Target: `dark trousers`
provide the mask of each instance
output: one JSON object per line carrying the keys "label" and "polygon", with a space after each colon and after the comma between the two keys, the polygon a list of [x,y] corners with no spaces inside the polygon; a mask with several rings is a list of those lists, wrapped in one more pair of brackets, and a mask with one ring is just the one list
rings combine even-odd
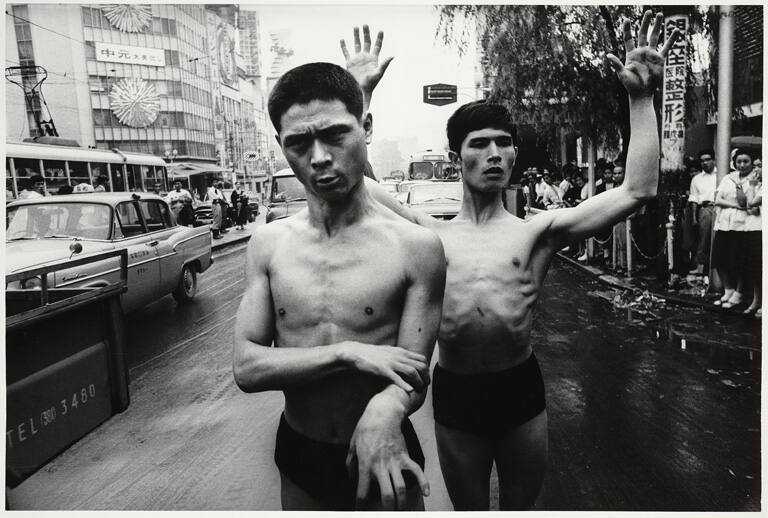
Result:
{"label": "dark trousers", "polygon": [[712,232],[712,228],[714,217],[714,206],[709,205],[707,206],[699,206],[698,211],[697,220],[698,224],[697,243],[695,259],[697,265],[703,265],[705,270],[709,270],[709,259],[711,246]]}

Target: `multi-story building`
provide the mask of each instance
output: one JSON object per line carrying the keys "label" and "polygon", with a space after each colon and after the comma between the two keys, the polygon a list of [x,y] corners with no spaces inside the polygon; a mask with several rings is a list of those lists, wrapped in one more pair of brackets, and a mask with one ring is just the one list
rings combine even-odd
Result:
{"label": "multi-story building", "polygon": [[[77,140],[81,145],[141,152],[212,166],[218,162],[234,173],[245,171],[244,152],[265,134],[264,119],[256,110],[264,104],[259,81],[247,74],[258,71],[258,41],[254,50],[248,40],[248,62],[235,58],[238,40],[238,10],[234,5],[172,4],[139,5],[135,4],[85,5],[63,4],[18,4],[7,7],[6,28],[6,60],[9,65],[42,66],[48,72],[41,88],[59,135]],[[32,96],[30,104],[26,103],[22,88],[8,84],[6,90],[6,133],[11,140],[37,136],[50,128],[44,124],[39,130],[37,121],[50,118],[39,96]],[[19,82],[29,88],[42,78],[42,74],[26,72]],[[258,32],[258,20],[255,13],[247,15],[248,26],[255,22],[254,32]]]}

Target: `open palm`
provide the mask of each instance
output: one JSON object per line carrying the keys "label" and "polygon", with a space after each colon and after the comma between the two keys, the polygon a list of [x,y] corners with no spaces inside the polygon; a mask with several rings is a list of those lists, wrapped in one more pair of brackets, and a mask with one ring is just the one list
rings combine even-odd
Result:
{"label": "open palm", "polygon": [[656,51],[663,26],[663,15],[659,12],[655,17],[654,24],[649,37],[648,32],[652,16],[650,9],[644,13],[638,35],[637,48],[632,37],[631,25],[629,21],[624,22],[623,31],[626,54],[626,59],[624,65],[613,53],[606,56],[614,70],[630,96],[634,98],[638,97],[651,96],[661,81],[663,75],[664,59],[672,45],[680,34],[676,28],[666,42],[661,51]]}
{"label": "open palm", "polygon": [[369,93],[373,91],[383,76],[386,70],[393,58],[385,58],[379,64],[379,55],[383,40],[383,32],[379,31],[375,44],[371,48],[371,40],[369,26],[363,25],[363,43],[361,44],[359,28],[354,28],[354,40],[355,54],[350,56],[344,39],[340,41],[341,48],[345,58],[347,70],[353,75],[360,85],[364,92]]}

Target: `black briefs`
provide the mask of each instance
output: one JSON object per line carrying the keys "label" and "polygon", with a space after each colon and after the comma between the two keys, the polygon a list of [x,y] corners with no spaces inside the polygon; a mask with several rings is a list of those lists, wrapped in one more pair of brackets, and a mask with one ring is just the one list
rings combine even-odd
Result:
{"label": "black briefs", "polygon": [[[350,476],[346,467],[346,459],[350,445],[321,442],[305,436],[292,429],[285,419],[284,415],[281,415],[276,442],[275,461],[281,473],[314,498],[324,503],[329,510],[350,511],[355,510],[355,503],[357,487],[357,471]],[[418,438],[410,420],[405,418],[401,428],[409,456],[424,470],[425,460]],[[407,488],[411,489],[419,485],[415,476],[408,470],[402,473]],[[374,493],[378,496],[378,488],[374,479],[369,494],[372,498]]]}
{"label": "black briefs", "polygon": [[503,371],[472,374],[460,374],[449,371],[436,364],[433,376],[433,397],[434,419],[441,425],[479,435],[500,436],[509,430],[529,421],[546,408],[544,384],[538,362],[533,354],[523,363]]}

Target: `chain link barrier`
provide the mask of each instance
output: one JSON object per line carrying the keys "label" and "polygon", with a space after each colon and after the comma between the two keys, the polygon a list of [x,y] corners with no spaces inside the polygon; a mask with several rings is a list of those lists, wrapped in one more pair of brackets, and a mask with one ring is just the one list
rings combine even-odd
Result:
{"label": "chain link barrier", "polygon": [[630,231],[630,236],[633,247],[633,249],[637,251],[640,256],[647,260],[654,260],[656,259],[667,251],[667,244],[666,239],[663,245],[658,253],[652,256],[646,255],[640,248],[637,244],[635,240],[634,236]]}

